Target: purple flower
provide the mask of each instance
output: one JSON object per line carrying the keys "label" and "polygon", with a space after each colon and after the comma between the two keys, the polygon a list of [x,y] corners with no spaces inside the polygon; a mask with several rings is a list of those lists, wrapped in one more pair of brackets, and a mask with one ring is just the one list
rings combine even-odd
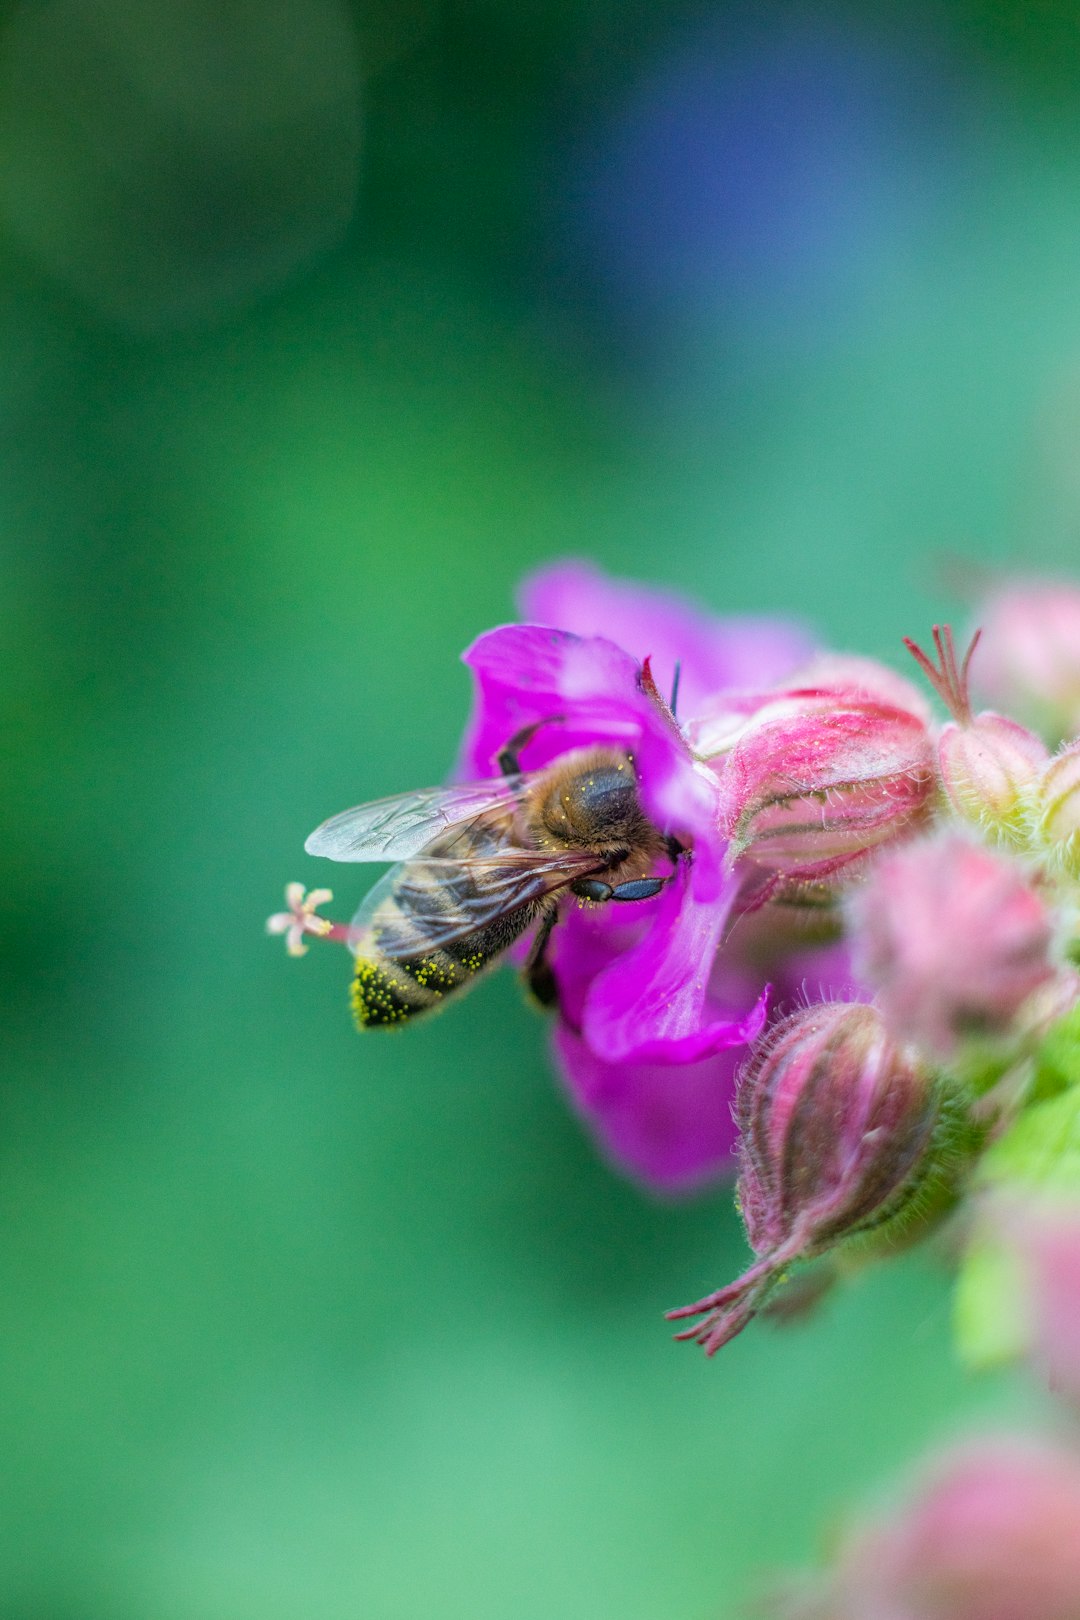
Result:
{"label": "purple flower", "polygon": [[706,1059],[680,1065],[641,1062],[613,1064],[598,1058],[566,1022],[559,1023],[553,1045],[571,1106],[617,1164],[658,1190],[670,1192],[689,1191],[727,1163],[735,1145],[731,1111],[735,1072],[746,1055],[743,1046],[735,1046]]}
{"label": "purple flower", "polygon": [[476,680],[476,698],[461,760],[463,774],[485,777],[508,740],[528,726],[539,726],[520,751],[523,769],[538,769],[574,748],[612,745],[632,755],[643,805],[654,823],[690,851],[658,896],[631,905],[569,909],[552,940],[551,961],[559,991],[560,1019],[554,1047],[574,1104],[611,1156],[633,1174],[661,1188],[676,1189],[702,1180],[727,1162],[734,1137],[729,1108],[734,1065],[765,1025],[766,1007],[762,979],[716,963],[741,880],[726,859],[719,777],[692,754],[680,724],[656,687],[670,693],[680,663],[679,708],[691,713],[725,687],[764,689],[791,673],[809,650],[802,632],[774,621],[717,621],[673,597],[605,578],[582,564],[565,563],[531,577],[522,593],[526,613],[553,625],[515,624],[483,634],[463,655]]}

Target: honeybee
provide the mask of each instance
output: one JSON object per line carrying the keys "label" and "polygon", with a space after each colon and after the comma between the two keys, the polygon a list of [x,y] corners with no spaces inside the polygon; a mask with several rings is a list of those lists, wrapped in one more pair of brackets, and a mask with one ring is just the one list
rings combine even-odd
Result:
{"label": "honeybee", "polygon": [[532,927],[537,930],[524,965],[525,978],[540,1003],[556,1001],[556,983],[544,953],[567,894],[593,903],[643,901],[657,894],[669,878],[654,875],[654,866],[665,854],[673,864],[683,847],[652,825],[640,804],[632,757],[611,747],[577,750],[534,772],[521,772],[517,754],[536,726],[519,733],[499,756],[500,778],[394,796],[347,810],[324,823],[306,841],[307,852],[341,861],[398,861],[369,893],[352,922],[348,936],[356,959],[352,991],[353,1012],[361,1028],[397,1025],[439,1006],[443,999],[469,985]]}

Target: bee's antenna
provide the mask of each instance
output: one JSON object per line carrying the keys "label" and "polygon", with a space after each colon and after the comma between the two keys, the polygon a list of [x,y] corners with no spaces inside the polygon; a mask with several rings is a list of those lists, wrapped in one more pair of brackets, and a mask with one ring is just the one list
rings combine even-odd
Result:
{"label": "bee's antenna", "polygon": [[673,716],[677,715],[677,703],[681,674],[681,660],[676,660],[674,668],[672,691],[669,707]]}

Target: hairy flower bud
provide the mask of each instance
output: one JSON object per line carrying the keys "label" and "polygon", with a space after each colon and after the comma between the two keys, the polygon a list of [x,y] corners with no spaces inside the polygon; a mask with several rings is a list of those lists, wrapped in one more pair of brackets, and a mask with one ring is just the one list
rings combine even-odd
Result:
{"label": "hairy flower bud", "polygon": [[670,1313],[671,1319],[702,1315],[703,1320],[678,1336],[697,1339],[711,1355],[746,1326],[790,1263],[819,1255],[847,1238],[889,1225],[896,1231],[924,1194],[932,1203],[952,1154],[952,1104],[938,1081],[891,1040],[876,1009],[859,1003],[825,1003],[797,1011],[780,1022],[752,1056],[738,1083],[736,1117],[741,1132],[738,1195],[750,1244],[760,1258],[738,1280],[706,1298]]}
{"label": "hairy flower bud", "polygon": [[819,653],[790,682],[765,690],[724,690],[704,702],[683,727],[693,752],[700,760],[714,764],[729,752],[755,727],[767,721],[828,713],[837,706],[863,702],[901,710],[928,725],[931,719],[929,707],[913,684],[877,660],[847,654]]}
{"label": "hairy flower bud", "polygon": [[1045,767],[1034,796],[1034,830],[1037,841],[1074,877],[1080,877],[1080,740],[1071,744],[1053,757]]}
{"label": "hairy flower bud", "polygon": [[846,700],[858,697],[901,709],[929,724],[931,717],[929,706],[917,687],[894,669],[873,659],[847,653],[819,652],[790,685],[794,688],[807,689],[837,696]]}
{"label": "hairy flower bud", "polygon": [[1006,1033],[1029,996],[1053,979],[1057,970],[1051,956],[1055,929],[1051,913],[1018,861],[952,830],[884,854],[848,904],[857,972],[878,990],[878,1004],[895,1039],[915,1041],[930,1056],[947,1059],[965,1036]]}
{"label": "hairy flower bud", "polygon": [[1076,1620],[1080,1613],[1080,1460],[1071,1452],[1022,1435],[969,1442],[941,1458],[905,1506],[888,1518],[855,1531],[841,1549],[835,1570],[823,1582],[810,1582],[770,1605],[767,1611],[784,1620]]}
{"label": "hairy flower bud", "polygon": [[979,685],[991,700],[1020,715],[1055,742],[1080,732],[1080,589],[1074,583],[1043,579],[1017,579],[1003,585],[982,604],[979,616],[986,632],[986,645],[979,672]]}
{"label": "hairy flower bud", "polygon": [[1017,722],[992,711],[972,713],[969,690],[969,669],[981,633],[975,632],[961,665],[957,660],[951,626],[933,626],[933,636],[939,662],[935,663],[912,640],[905,638],[906,645],[953,716],[942,729],[938,742],[938,761],[944,791],[955,814],[1008,842],[1019,842],[1023,835],[1028,797],[1047,759],[1047,750],[1042,740]]}
{"label": "hairy flower bud", "polygon": [[736,856],[744,854],[777,877],[802,881],[826,877],[884,843],[914,830],[928,814],[934,789],[933,749],[929,732],[922,716],[868,696],[818,692],[794,693],[762,710],[744,730],[723,764],[724,827]]}
{"label": "hairy flower bud", "polygon": [[939,763],[942,781],[955,814],[1012,841],[1021,839],[1026,798],[1046,760],[1048,752],[1040,739],[1018,723],[988,710],[974,717],[969,725],[945,724],[939,739]]}

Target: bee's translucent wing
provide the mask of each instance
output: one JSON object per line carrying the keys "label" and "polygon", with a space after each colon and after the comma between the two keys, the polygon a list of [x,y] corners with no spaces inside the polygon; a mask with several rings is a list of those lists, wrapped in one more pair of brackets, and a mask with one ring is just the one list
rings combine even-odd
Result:
{"label": "bee's translucent wing", "polygon": [[304,842],[307,853],[345,862],[405,861],[457,824],[468,822],[480,815],[496,810],[512,811],[521,777],[501,777],[491,780],[433,788],[385,798],[341,812],[320,825]]}
{"label": "bee's translucent wing", "polygon": [[394,892],[405,871],[405,864],[397,864],[382,876],[368,892],[351,921],[348,940],[349,946],[356,955],[362,948],[363,941],[370,936],[377,915],[383,907],[385,902],[389,903],[383,913],[383,918],[388,920],[394,910]]}
{"label": "bee's translucent wing", "polygon": [[362,954],[366,942],[375,941],[381,954],[394,959],[408,959],[462,939],[506,915],[563,888],[576,879],[602,870],[603,863],[588,851],[545,852],[511,849],[487,856],[457,860],[423,857],[395,866],[370,890],[350,926],[350,943],[355,953]]}

